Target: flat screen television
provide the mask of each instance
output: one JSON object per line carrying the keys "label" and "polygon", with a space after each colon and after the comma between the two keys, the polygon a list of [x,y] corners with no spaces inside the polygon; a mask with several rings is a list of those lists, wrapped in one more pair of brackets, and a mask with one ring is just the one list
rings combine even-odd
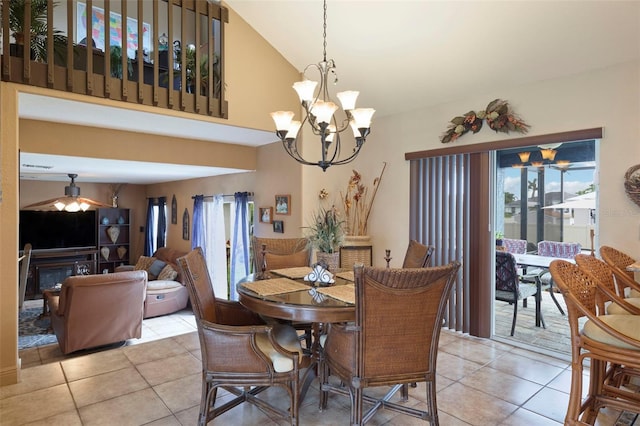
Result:
{"label": "flat screen television", "polygon": [[97,247],[96,211],[75,212],[53,211],[39,211],[21,210],[19,216],[19,231],[20,249],[27,243],[31,243],[33,249],[46,249],[92,247]]}

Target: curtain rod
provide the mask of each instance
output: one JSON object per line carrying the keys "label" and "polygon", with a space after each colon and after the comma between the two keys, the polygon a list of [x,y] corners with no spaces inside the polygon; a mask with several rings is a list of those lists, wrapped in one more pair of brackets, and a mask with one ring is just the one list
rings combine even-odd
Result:
{"label": "curtain rod", "polygon": [[[205,195],[202,197],[207,198],[212,198],[219,194],[214,194],[216,195]],[[232,197],[236,194],[222,194],[223,197]],[[253,196],[255,194],[252,192],[247,192],[248,197],[249,196]],[[196,196],[193,196],[190,198],[195,199]]]}

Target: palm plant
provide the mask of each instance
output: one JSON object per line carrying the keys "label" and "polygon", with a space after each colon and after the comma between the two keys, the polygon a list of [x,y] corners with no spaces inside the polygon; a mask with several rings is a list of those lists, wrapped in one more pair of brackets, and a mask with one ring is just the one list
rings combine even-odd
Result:
{"label": "palm plant", "polygon": [[[48,0],[31,0],[30,29],[30,59],[40,62],[46,62],[47,58],[47,26]],[[11,36],[15,39],[17,45],[24,45],[26,16],[25,9],[25,0],[2,1],[2,9],[0,9],[0,16],[5,12],[5,8],[8,4],[9,22],[9,27],[11,32]],[[54,53],[55,59],[64,62],[65,58],[67,37],[63,35],[62,31],[53,29],[54,45]],[[53,7],[57,6],[57,2],[53,2]]]}
{"label": "palm plant", "polygon": [[342,242],[344,232],[343,227],[344,223],[339,218],[336,208],[332,207],[329,211],[321,207],[314,215],[312,219],[312,224],[306,228],[308,230],[307,234],[311,247],[323,253],[337,253]]}

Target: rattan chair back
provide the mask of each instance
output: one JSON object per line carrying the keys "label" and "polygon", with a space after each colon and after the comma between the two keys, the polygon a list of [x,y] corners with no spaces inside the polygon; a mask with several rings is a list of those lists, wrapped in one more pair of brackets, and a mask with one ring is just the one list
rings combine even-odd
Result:
{"label": "rattan chair back", "polygon": [[402,268],[419,268],[426,267],[435,248],[434,246],[426,245],[422,244],[415,240],[410,240],[405,256],[403,261]]}
{"label": "rattan chair back", "polygon": [[[311,265],[311,250],[308,250],[309,244],[308,238],[266,238],[253,236],[252,240],[252,244],[254,259],[254,272],[259,272],[262,270],[263,262],[263,257],[262,248],[264,244],[266,252],[277,255],[291,255],[302,251],[307,250],[309,255],[307,265]],[[289,267],[300,266],[301,265],[292,265]],[[266,269],[269,269],[268,264]],[[286,265],[281,267],[287,267]]]}
{"label": "rattan chair back", "polygon": [[[356,325],[331,324],[325,341],[324,363],[321,373],[322,392],[320,405],[326,405],[326,392],[346,393],[343,389],[332,387],[328,384],[328,371],[337,376],[349,389],[348,393],[352,395],[351,424],[363,425],[382,406],[428,420],[436,426],[438,421],[435,393],[436,362],[439,338],[446,306],[460,266],[457,261],[444,266],[420,268],[400,269],[355,266],[356,305]],[[372,398],[364,394],[365,387],[394,385],[393,391],[401,390],[407,383],[426,382],[427,411],[408,408],[385,400],[384,404],[377,404],[365,414],[362,407],[363,399],[372,403]],[[391,391],[385,398],[390,398]]]}
{"label": "rattan chair back", "polygon": [[[618,317],[625,317],[621,320],[631,329],[640,328],[640,317],[633,315],[605,315],[599,310],[597,301],[604,285],[592,274],[582,267],[563,260],[554,260],[550,266],[550,271],[566,302],[572,345],[572,379],[569,403],[564,425],[593,424],[601,408],[608,407],[636,412],[640,412],[640,395],[633,390],[627,390],[622,386],[627,383],[630,376],[638,376],[640,372],[640,341],[618,331],[619,326]],[[590,376],[591,380],[586,397],[583,399],[583,365],[586,358],[590,358]],[[585,316],[587,321],[581,320]]]}
{"label": "rattan chair back", "polygon": [[625,269],[631,264],[635,263],[635,259],[623,252],[610,246],[602,246],[600,249],[600,254],[602,258],[612,269],[616,277],[621,282],[617,285],[625,287],[627,286],[634,287],[638,287],[639,285],[634,286],[631,282],[635,282],[634,272]]}

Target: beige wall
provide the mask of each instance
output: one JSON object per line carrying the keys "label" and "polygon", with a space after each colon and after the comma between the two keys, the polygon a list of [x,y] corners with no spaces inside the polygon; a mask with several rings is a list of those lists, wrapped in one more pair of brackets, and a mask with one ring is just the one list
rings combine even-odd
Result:
{"label": "beige wall", "polygon": [[[17,353],[17,284],[18,273],[16,258],[18,245],[17,218],[19,208],[18,191],[18,148],[43,153],[83,155],[99,158],[119,158],[192,164],[217,165],[222,161],[235,167],[253,170],[257,169],[257,150],[250,148],[137,134],[119,133],[115,135],[100,129],[84,128],[23,120],[19,130],[25,134],[24,140],[18,136],[17,93],[23,92],[127,109],[136,110],[254,129],[272,131],[273,126],[268,112],[281,109],[292,110],[299,107],[297,97],[290,84],[299,79],[299,73],[273,48],[234,12],[230,10],[230,19],[226,27],[225,62],[226,83],[225,98],[229,104],[229,119],[223,119],[195,116],[177,111],[169,111],[123,102],[118,102],[39,88],[2,82],[0,86],[0,141],[2,198],[0,202],[0,267],[3,277],[0,287],[0,385],[14,383],[19,376],[19,361]],[[294,178],[284,187],[271,186],[263,192],[249,187],[248,178],[234,175],[217,180],[210,193],[217,191],[218,182],[221,191],[252,190],[260,193],[260,202],[267,202],[279,191],[291,191],[294,211],[301,212],[299,191],[300,185]],[[192,204],[188,202],[189,196],[205,190],[175,188],[184,200],[178,207]],[[189,248],[190,243],[183,241],[173,229],[177,225],[170,225],[170,242]],[[114,139],[119,149],[96,142],[95,136]],[[136,208],[135,221],[144,223],[144,209]],[[290,233],[302,220],[294,214],[290,220],[293,227],[286,228]],[[140,248],[141,236],[135,230],[131,237]],[[283,157],[268,166],[280,171]],[[168,194],[175,189],[168,187],[159,191]],[[157,188],[149,188],[148,196],[153,196]],[[90,191],[90,185],[81,184],[83,191]],[[290,171],[300,170],[296,164]],[[276,157],[268,156],[269,162]]]}
{"label": "beige wall", "polygon": [[[404,160],[404,153],[444,147],[439,140],[450,119],[467,111],[481,109],[495,98],[505,98],[532,127],[528,135],[538,135],[598,127],[604,127],[604,132],[599,155],[600,170],[598,179],[600,199],[596,245],[612,245],[632,254],[640,252],[640,209],[625,196],[623,185],[625,171],[631,166],[640,162],[640,127],[637,123],[640,116],[640,63],[637,61],[583,74],[518,87],[504,88],[490,93],[472,94],[466,99],[432,108],[418,110],[394,116],[374,118],[372,131],[359,157],[349,166],[331,168],[324,174],[313,169],[305,170],[304,194],[316,194],[323,186],[333,195],[344,189],[352,169],[357,169],[369,183],[379,172],[381,163],[386,160],[388,164],[371,216],[370,226],[374,247],[374,263],[382,267],[385,247],[392,250],[392,266],[401,264],[409,235],[409,163]],[[497,134],[485,126],[477,135],[467,134],[454,144],[475,144],[517,137],[518,134]]]}

